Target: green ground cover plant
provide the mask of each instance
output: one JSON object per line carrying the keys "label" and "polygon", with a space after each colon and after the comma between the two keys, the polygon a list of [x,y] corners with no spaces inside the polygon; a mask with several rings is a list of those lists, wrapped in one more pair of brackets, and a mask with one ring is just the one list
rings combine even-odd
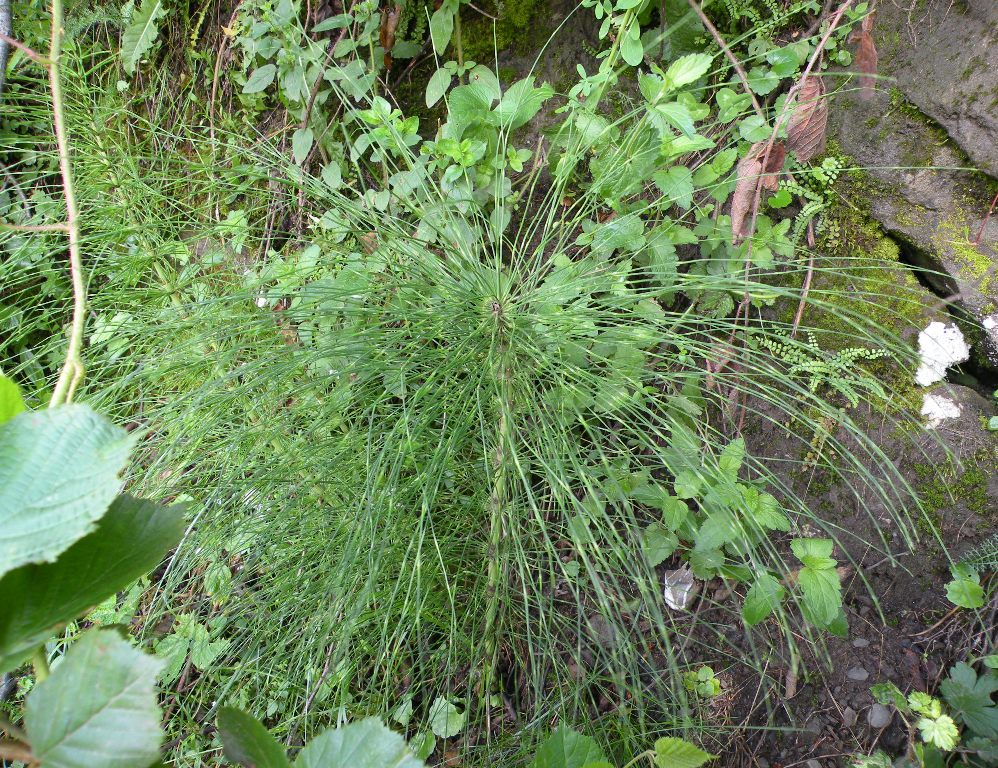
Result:
{"label": "green ground cover plant", "polygon": [[[176,2],[142,0],[68,32],[61,79],[79,203],[81,261],[90,289],[86,314],[54,254],[64,231],[36,231],[66,219],[48,134],[48,88],[29,56],[14,61],[9,82],[19,108],[6,122],[17,177],[3,194],[3,276],[4,369],[33,407],[76,390],[73,368],[60,379],[67,305],[78,300],[72,337],[88,374],[75,394],[138,434],[125,482],[141,497],[188,504],[185,534],[139,602],[134,641],[157,656],[156,675],[167,696],[169,759],[180,765],[214,765],[222,748],[231,761],[267,765],[313,764],[357,738],[376,738],[414,766],[461,743],[467,764],[701,765],[709,728],[699,699],[713,694],[720,665],[764,666],[761,658],[739,660],[714,626],[699,626],[663,603],[663,574],[688,567],[696,583],[720,579],[735,596],[725,609],[728,622],[773,633],[796,667],[796,644],[847,631],[840,584],[849,533],[825,523],[787,480],[804,458],[776,467],[750,454],[744,425],[758,419],[809,449],[828,421],[841,425],[808,459],[845,481],[878,531],[888,518],[911,546],[918,505],[906,483],[851,413],[887,396],[863,361],[911,362],[908,347],[829,292],[802,290],[809,273],[836,273],[808,250],[841,165],[820,160],[805,126],[825,96],[814,79],[868,9],[847,8],[807,38],[784,44],[758,28],[734,41],[748,69],[746,82],[717,47],[658,59],[677,27],[654,25],[652,2],[581,2],[599,23],[600,53],[562,92],[534,75],[505,79],[497,65],[464,60],[459,2],[425,10],[433,64],[421,102],[440,114],[436,126],[408,113],[386,84],[388,59],[417,55],[386,33],[389,10],[367,0],[317,23],[293,0],[248,0],[230,8],[216,52],[194,44],[207,17]],[[835,313],[850,347],[825,350],[802,322],[780,322],[771,310],[780,301]],[[556,757],[558,740],[582,745],[587,762]],[[66,655],[86,652],[90,631],[68,638]],[[542,745],[531,735],[556,722],[566,724]],[[599,742],[568,729],[596,720]],[[755,6],[728,4],[732,28]],[[611,90],[628,94],[619,115],[607,107]],[[37,4],[23,3],[19,20],[44,18]],[[41,33],[26,25],[21,39],[40,48]],[[97,518],[60,532],[71,540]],[[373,715],[405,732],[390,737]]]}

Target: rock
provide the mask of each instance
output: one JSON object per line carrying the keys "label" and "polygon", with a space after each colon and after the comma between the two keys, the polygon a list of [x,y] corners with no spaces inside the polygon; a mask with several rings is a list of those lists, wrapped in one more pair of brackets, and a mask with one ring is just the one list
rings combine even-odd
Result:
{"label": "rock", "polygon": [[850,728],[854,726],[858,719],[858,713],[851,707],[846,706],[842,713],[842,723],[846,728]]}
{"label": "rock", "polygon": [[825,724],[821,717],[815,717],[808,721],[799,735],[800,740],[804,743],[810,745],[817,741],[820,737]]}
{"label": "rock", "polygon": [[869,677],[869,672],[861,667],[853,667],[847,671],[847,678],[852,681],[857,682],[865,682]]}
{"label": "rock", "polygon": [[919,24],[913,24],[898,4],[880,4],[874,28],[883,76],[896,78],[897,87],[881,89],[867,100],[849,96],[834,100],[830,112],[830,129],[843,151],[868,171],[868,183],[853,196],[869,203],[869,212],[901,246],[907,260],[919,268],[928,284],[959,314],[973,348],[976,365],[998,372],[998,322],[987,329],[984,320],[998,313],[998,216],[983,224],[994,190],[984,173],[946,169],[976,168],[998,177],[998,112],[990,99],[975,99],[963,94],[994,94],[991,62],[998,59],[998,4],[988,0],[967,0],[960,8],[946,0],[927,0],[927,10]]}
{"label": "rock", "polygon": [[871,728],[878,729],[883,729],[891,722],[892,716],[891,711],[883,705],[877,703],[872,706],[867,715],[867,721]]}
{"label": "rock", "polygon": [[822,765],[820,761],[816,759],[809,759],[805,764],[807,768],[822,768]]}
{"label": "rock", "polygon": [[869,646],[870,642],[867,638],[858,637],[853,640],[852,645],[857,648],[864,648]]}
{"label": "rock", "polygon": [[[881,63],[886,61],[900,88],[919,109],[940,124],[976,165],[998,177],[998,112],[994,108],[994,62],[998,60],[998,5],[992,0],[966,0],[957,4],[947,0],[927,0],[917,22],[901,8],[906,4],[878,4],[875,30]],[[979,98],[984,94],[990,94],[993,98]]]}

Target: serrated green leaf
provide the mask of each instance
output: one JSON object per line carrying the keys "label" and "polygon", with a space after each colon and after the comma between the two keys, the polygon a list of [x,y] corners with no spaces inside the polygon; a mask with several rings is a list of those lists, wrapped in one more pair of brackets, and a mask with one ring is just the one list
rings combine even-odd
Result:
{"label": "serrated green leaf", "polygon": [[816,569],[804,567],[798,571],[798,582],[803,592],[802,599],[802,611],[806,619],[819,628],[825,628],[837,618],[841,610],[842,603],[841,584],[835,567]]}
{"label": "serrated green leaf", "polygon": [[35,686],[27,698],[24,717],[25,727],[34,755],[48,768],[146,768],[157,758],[163,735],[154,681],[162,662],[135,649],[112,630],[90,630],[71,645],[62,662],[49,677]]}
{"label": "serrated green leaf", "polygon": [[179,507],[168,508],[122,495],[115,500],[95,531],[72,545],[54,563],[25,565],[0,578],[0,645],[0,673],[15,668],[59,628],[156,567],[170,548],[179,541],[183,532],[183,518]]}
{"label": "serrated green leaf", "polygon": [[273,64],[265,64],[252,72],[242,90],[243,94],[255,94],[263,91],[273,83],[277,73],[277,67]]}
{"label": "serrated green leaf", "polygon": [[248,768],[288,768],[290,764],[283,748],[277,741],[257,719],[242,711],[231,707],[223,707],[218,711],[217,724],[225,755],[228,760]]}
{"label": "serrated green leaf", "polygon": [[135,439],[84,405],[71,404],[36,412],[23,412],[0,426],[0,576],[25,564],[52,561],[76,541],[94,529],[97,520],[103,515],[121,487],[120,473],[124,468]]}
{"label": "serrated green leaf", "polygon": [[[830,539],[818,538],[809,538],[807,539],[796,539],[791,542],[791,550],[795,556],[803,562],[805,558],[818,559],[830,559],[833,550],[834,544]],[[834,568],[834,559],[830,565]]]}
{"label": "serrated green leaf", "polygon": [[679,544],[678,539],[667,526],[658,522],[653,522],[645,528],[642,537],[642,549],[650,565],[654,567],[662,563],[675,552]]}
{"label": "serrated green leaf", "polygon": [[658,739],[655,743],[655,763],[658,768],[698,768],[716,757],[700,749],[684,739],[669,737]]}
{"label": "serrated green leaf", "polygon": [[768,574],[762,573],[757,576],[745,599],[742,612],[745,622],[750,626],[755,626],[772,614],[780,606],[785,595],[785,590],[780,581]]}
{"label": "serrated green leaf", "polygon": [[134,14],[130,23],[123,33],[121,40],[121,55],[124,69],[128,75],[133,75],[142,59],[154,45],[158,36],[158,20],[166,15],[166,9],[162,0],[142,0],[141,4]]}
{"label": "serrated green leaf", "polygon": [[654,108],[654,111],[687,137],[693,137],[696,133],[696,131],[693,119],[687,106],[676,101],[657,104]]}
{"label": "serrated green leaf", "polygon": [[682,166],[674,166],[666,170],[656,172],[653,177],[655,183],[658,187],[666,201],[677,205],[681,208],[686,209],[692,205],[692,199],[694,188],[691,169]]}
{"label": "serrated green leaf", "polygon": [[940,749],[947,751],[953,750],[959,741],[959,731],[953,719],[947,715],[940,715],[934,718],[922,717],[916,723],[923,741],[932,744]]}
{"label": "serrated green leaf", "polygon": [[424,762],[413,755],[402,736],[389,729],[378,719],[372,717],[326,731],[310,741],[300,753],[294,763],[295,768],[368,768],[424,768]]}
{"label": "serrated green leaf", "polygon": [[434,734],[441,738],[450,738],[461,732],[465,725],[466,713],[461,711],[445,697],[437,697],[431,705],[428,715],[430,727]]}
{"label": "serrated green leaf", "polygon": [[26,409],[19,390],[16,384],[7,377],[0,374],[0,424],[5,423]]}
{"label": "serrated green leaf", "polygon": [[744,438],[737,438],[726,445],[722,451],[718,463],[720,471],[725,475],[732,478],[736,477],[746,455],[746,450]]}
{"label": "serrated green leaf", "polygon": [[696,497],[700,490],[702,483],[702,478],[692,470],[683,470],[676,475],[674,483],[674,487],[676,495],[679,499],[691,499]]}
{"label": "serrated green leaf", "polygon": [[940,684],[940,689],[947,703],[961,720],[977,735],[989,738],[998,738],[998,713],[991,696],[998,688],[998,674],[991,670],[987,670],[979,677],[971,666],[963,662],[958,662],[951,670],[948,678]]}
{"label": "serrated green leaf", "polygon": [[562,725],[557,728],[538,748],[531,768],[582,768],[591,763],[605,761],[605,757],[593,739]]}
{"label": "serrated green leaf", "polygon": [[740,121],[738,125],[740,135],[747,141],[753,143],[759,142],[769,138],[773,130],[764,119],[758,115],[750,115]]}

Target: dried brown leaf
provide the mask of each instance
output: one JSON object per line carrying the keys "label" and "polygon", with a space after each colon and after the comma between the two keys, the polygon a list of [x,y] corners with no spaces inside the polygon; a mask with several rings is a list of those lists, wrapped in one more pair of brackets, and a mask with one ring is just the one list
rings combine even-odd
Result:
{"label": "dried brown leaf", "polygon": [[761,145],[755,144],[750,153],[740,160],[736,169],[737,179],[732,198],[730,213],[733,239],[737,244],[746,234],[746,221],[752,209],[755,197],[755,193],[759,178],[763,171],[763,164],[755,148]]}
{"label": "dried brown leaf", "polygon": [[824,151],[827,136],[828,104],[824,97],[825,89],[822,78],[814,76],[809,76],[802,81],[794,108],[787,125],[787,149],[795,154],[799,162],[806,162]]}
{"label": "dried brown leaf", "polygon": [[860,71],[859,83],[863,98],[869,98],[875,88],[875,80],[878,64],[878,53],[875,46],[872,34],[874,17],[872,12],[862,19],[860,29],[853,33],[852,38],[858,45],[854,56],[855,67]]}
{"label": "dried brown leaf", "polygon": [[380,31],[380,44],[384,51],[384,62],[386,69],[390,69],[392,65],[392,60],[391,51],[394,46],[397,27],[401,16],[402,9],[401,4],[397,3],[382,13]]}
{"label": "dried brown leaf", "polygon": [[761,182],[762,188],[774,192],[778,191],[778,179],[779,175],[782,171],[786,155],[786,148],[783,142],[775,142],[766,156],[764,148],[761,152],[761,159],[764,164],[763,171],[764,175]]}

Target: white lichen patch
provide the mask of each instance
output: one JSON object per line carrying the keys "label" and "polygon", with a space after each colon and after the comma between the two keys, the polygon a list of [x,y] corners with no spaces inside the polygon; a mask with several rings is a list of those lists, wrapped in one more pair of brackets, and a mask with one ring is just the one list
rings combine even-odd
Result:
{"label": "white lichen patch", "polygon": [[929,393],[924,396],[921,415],[927,419],[926,426],[930,428],[936,428],[945,420],[960,417],[962,411],[959,404],[945,395]]}
{"label": "white lichen patch", "polygon": [[946,324],[937,321],[929,324],[919,335],[919,349],[921,360],[915,375],[916,383],[923,387],[944,379],[946,370],[951,366],[969,359],[970,350],[959,328],[954,324]]}

